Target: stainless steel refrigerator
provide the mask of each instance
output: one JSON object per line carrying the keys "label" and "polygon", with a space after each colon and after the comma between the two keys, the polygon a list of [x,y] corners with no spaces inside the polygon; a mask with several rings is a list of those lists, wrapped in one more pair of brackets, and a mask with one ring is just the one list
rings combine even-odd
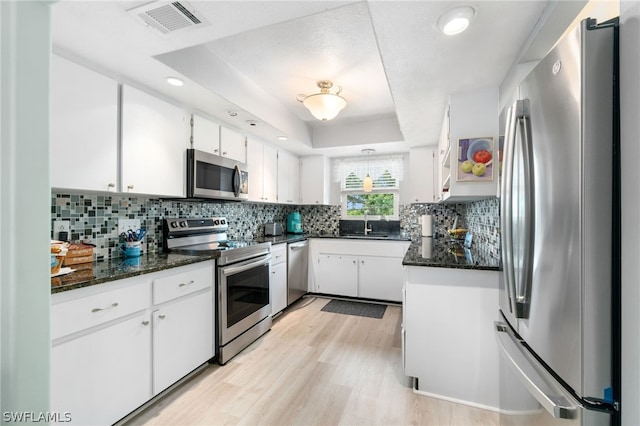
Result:
{"label": "stainless steel refrigerator", "polygon": [[[494,324],[505,373],[517,378],[530,398],[538,403],[524,411],[508,405],[502,408],[501,424],[550,425],[606,425],[619,423],[620,395],[619,346],[619,172],[617,100],[617,20],[599,24],[589,18],[564,37],[521,83],[516,99],[507,111],[500,188],[502,261],[500,279],[500,319]],[[501,400],[512,398],[512,390],[501,390]]]}

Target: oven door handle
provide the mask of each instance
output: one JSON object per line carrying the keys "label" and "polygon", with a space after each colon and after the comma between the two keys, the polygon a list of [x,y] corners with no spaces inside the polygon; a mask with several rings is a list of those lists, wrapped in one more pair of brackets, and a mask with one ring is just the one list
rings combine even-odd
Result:
{"label": "oven door handle", "polygon": [[223,267],[222,270],[222,274],[225,276],[233,275],[253,268],[269,264],[271,259],[271,255],[261,259],[257,261],[253,261],[243,264],[237,266]]}

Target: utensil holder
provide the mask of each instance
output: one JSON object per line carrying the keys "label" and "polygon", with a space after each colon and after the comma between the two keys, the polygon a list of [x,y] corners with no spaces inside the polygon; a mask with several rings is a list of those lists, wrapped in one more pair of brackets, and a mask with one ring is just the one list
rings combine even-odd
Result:
{"label": "utensil holder", "polygon": [[141,256],[141,245],[142,241],[127,241],[122,243],[121,243],[119,247],[121,252],[124,256],[128,258],[133,258]]}

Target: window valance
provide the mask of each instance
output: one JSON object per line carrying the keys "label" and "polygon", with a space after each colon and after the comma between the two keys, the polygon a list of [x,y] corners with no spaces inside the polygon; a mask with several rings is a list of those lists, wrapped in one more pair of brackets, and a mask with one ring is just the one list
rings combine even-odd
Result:
{"label": "window valance", "polygon": [[333,160],[333,181],[341,183],[342,190],[361,190],[363,185],[362,182],[368,173],[373,180],[373,189],[380,189],[382,188],[395,189],[399,188],[399,182],[404,180],[404,161],[402,153],[392,155],[380,155],[364,157],[337,158]]}

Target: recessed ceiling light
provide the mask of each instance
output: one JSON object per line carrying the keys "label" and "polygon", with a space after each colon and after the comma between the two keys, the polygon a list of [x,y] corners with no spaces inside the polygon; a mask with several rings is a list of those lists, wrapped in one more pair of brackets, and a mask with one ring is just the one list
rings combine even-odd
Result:
{"label": "recessed ceiling light", "polygon": [[439,30],[447,35],[453,35],[461,33],[467,29],[476,12],[474,8],[470,6],[463,6],[449,10],[441,15],[437,23]]}
{"label": "recessed ceiling light", "polygon": [[166,80],[169,84],[173,85],[178,87],[183,86],[184,82],[183,80],[177,77],[167,77]]}
{"label": "recessed ceiling light", "polygon": [[278,136],[278,140],[283,141],[284,141],[288,140],[287,136]]}
{"label": "recessed ceiling light", "polygon": [[239,114],[236,111],[230,110],[228,111],[228,115],[232,117],[235,117]]}

